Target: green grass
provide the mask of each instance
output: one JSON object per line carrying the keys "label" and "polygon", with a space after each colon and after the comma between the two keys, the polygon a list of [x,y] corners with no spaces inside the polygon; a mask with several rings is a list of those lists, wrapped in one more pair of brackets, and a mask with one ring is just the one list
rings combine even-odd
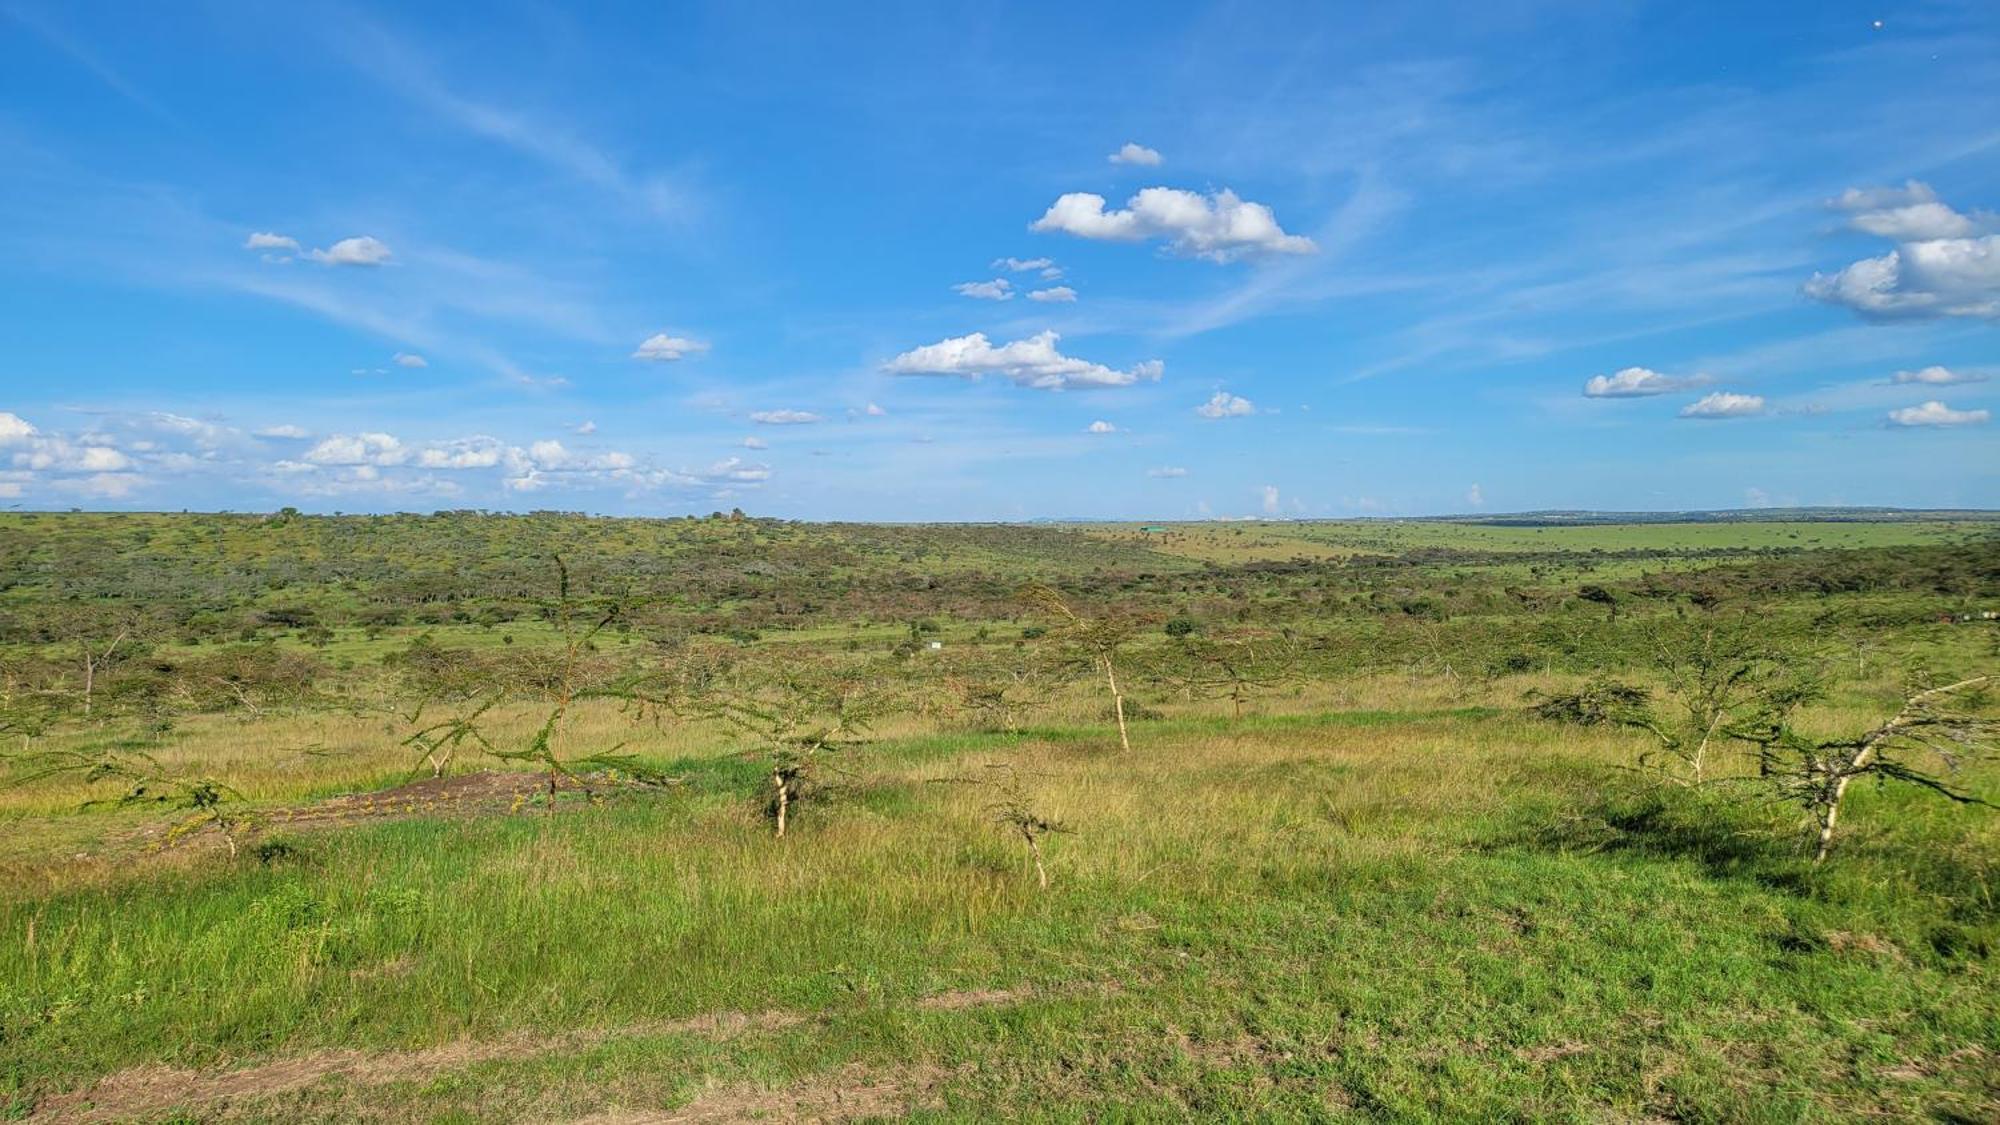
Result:
{"label": "green grass", "polygon": [[[140,739],[169,770],[223,779],[272,822],[238,858],[211,835],[157,850],[167,813],[115,805],[117,785],[68,777],[0,793],[0,1115],[81,1113],[92,1096],[110,1120],[557,1121],[648,1109],[730,1118],[1733,1121],[2000,1120],[2000,813],[1866,784],[1852,792],[1832,862],[1810,865],[1795,812],[1652,783],[1633,772],[1641,736],[1532,720],[1524,699],[1601,673],[1652,684],[1658,638],[1695,622],[1737,619],[1834,678],[1809,728],[1859,730],[1893,712],[1911,676],[1992,670],[2000,630],[1939,619],[1995,605],[1993,520],[1510,526],[1441,520],[1128,526],[885,526],[461,515],[330,518],[0,514],[0,717],[47,718],[6,734],[45,749]],[[632,609],[595,655],[624,670],[672,659],[687,637],[760,668],[817,661],[861,670],[899,701],[781,840],[770,838],[767,763],[718,721],[641,724],[603,700],[577,707],[561,738],[568,751],[627,745],[680,781],[672,790],[467,815],[288,825],[284,812],[410,778],[407,711],[428,687],[396,661],[421,635],[499,677],[553,651],[549,552],[563,550],[583,591],[629,594]],[[1050,580],[1087,615],[1131,612],[1138,629],[1119,660],[1139,721],[1121,754],[1096,682],[1079,672],[1020,715],[1017,733],[977,731],[950,683],[1006,673],[1034,657],[1019,584]],[[1191,654],[1161,628],[1189,622],[1198,641],[1286,642],[1283,674],[1241,720],[1176,686]],[[1038,891],[1022,843],[995,821],[989,764],[1014,767],[1033,809],[1070,829],[1044,839],[1053,887]],[[147,639],[103,679],[89,720],[77,705],[76,643],[135,612]],[[526,746],[547,710],[522,678],[485,718],[498,745]],[[218,688],[220,657],[273,665],[272,653],[315,658],[297,681]],[[1956,780],[2000,802],[2000,768],[1983,761]],[[945,650],[899,651],[920,622]],[[1620,611],[1578,597],[1584,583],[1610,586]]]}
{"label": "green grass", "polygon": [[[793,837],[774,842],[756,812],[756,771],[730,759],[683,762],[687,791],[558,815],[395,822],[291,837],[298,853],[272,863],[211,861],[0,906],[5,1078],[21,1102],[139,1063],[208,1068],[337,1046],[390,1050],[609,1028],[586,1048],[487,1060],[385,1085],[332,1082],[235,1106],[247,1116],[500,1119],[685,1102],[707,1089],[778,1088],[921,1071],[920,1110],[941,1116],[1372,1117],[1785,1120],[1933,1114],[1980,1120],[1999,1103],[2000,1007],[1989,978],[1997,924],[1993,821],[1873,790],[1857,796],[1852,843],[1827,870],[1804,865],[1784,817],[1641,790],[1613,766],[1631,746],[1477,708],[1144,723],[1131,756],[1111,751],[1102,730],[912,737],[859,758],[845,799],[807,809]],[[1050,844],[1056,887],[1036,893],[1019,849],[985,821],[980,790],[931,782],[1000,757],[1018,763],[1049,811],[1077,827]],[[649,1026],[712,1011],[798,1013],[805,1021],[721,1042]],[[1008,1002],[945,1012],[922,998],[958,989],[1014,989]]]}

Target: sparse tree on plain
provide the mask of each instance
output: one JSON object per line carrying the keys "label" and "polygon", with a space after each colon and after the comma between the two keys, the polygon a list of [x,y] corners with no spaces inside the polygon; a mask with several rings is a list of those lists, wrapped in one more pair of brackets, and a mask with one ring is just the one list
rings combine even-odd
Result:
{"label": "sparse tree on plain", "polygon": [[1029,586],[1023,595],[1028,602],[1057,620],[1057,628],[1054,637],[1081,652],[1104,677],[1113,705],[1121,749],[1129,752],[1130,746],[1124,694],[1118,678],[1119,650],[1132,634],[1133,626],[1128,620],[1110,616],[1087,618],[1077,613],[1055,589],[1043,583]]}

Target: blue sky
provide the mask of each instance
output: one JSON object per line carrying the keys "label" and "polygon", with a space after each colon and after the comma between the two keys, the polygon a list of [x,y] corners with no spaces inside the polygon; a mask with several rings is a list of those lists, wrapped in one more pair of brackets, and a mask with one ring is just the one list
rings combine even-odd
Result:
{"label": "blue sky", "polygon": [[802,519],[1407,515],[1548,508],[1663,509],[1808,504],[1995,506],[2000,478],[2000,8],[1990,3],[1218,5],[939,4],[493,5],[470,22],[463,7],[0,2],[0,503],[32,508],[403,510],[470,507],[675,515],[727,507]]}

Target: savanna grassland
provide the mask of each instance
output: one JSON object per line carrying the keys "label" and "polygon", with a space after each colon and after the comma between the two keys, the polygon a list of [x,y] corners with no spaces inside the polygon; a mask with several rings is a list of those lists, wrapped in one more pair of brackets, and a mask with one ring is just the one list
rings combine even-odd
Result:
{"label": "savanna grassland", "polygon": [[0,514],[0,817],[0,1110],[35,1121],[697,1121],[897,1118],[1716,1121],[2000,1118],[2000,815],[1989,676],[1999,665],[2000,527],[1983,513],[1781,513],[1775,518],[994,525],[819,525],[729,517],[649,521],[560,514],[307,517],[278,515]]}

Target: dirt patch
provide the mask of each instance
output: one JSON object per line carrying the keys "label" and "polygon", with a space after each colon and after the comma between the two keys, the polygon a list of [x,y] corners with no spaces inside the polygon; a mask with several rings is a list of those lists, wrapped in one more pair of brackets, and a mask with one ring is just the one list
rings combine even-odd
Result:
{"label": "dirt patch", "polygon": [[349,1050],[314,1052],[220,1073],[153,1066],[134,1068],[109,1075],[84,1090],[53,1097],[39,1105],[29,1121],[74,1123],[119,1121],[153,1117],[175,1110],[216,1110],[235,1102],[280,1096],[335,1078],[359,1085],[380,1085],[419,1078],[488,1061],[520,1059],[583,1048],[617,1037],[689,1033],[723,1041],[750,1032],[780,1030],[803,1022],[804,1017],[792,1012],[772,1011],[759,1013],[719,1012],[679,1020],[540,1036],[523,1034],[485,1041],[463,1041],[417,1051],[372,1053]]}
{"label": "dirt patch", "polygon": [[[175,1111],[194,1111],[207,1118],[235,1103],[279,1097],[332,1079],[366,1087],[419,1079],[485,1062],[524,1059],[586,1048],[612,1039],[664,1035],[694,1035],[717,1041],[800,1026],[809,1018],[797,1012],[774,1010],[757,1012],[719,1011],[678,1019],[543,1035],[519,1034],[492,1040],[458,1042],[407,1052],[319,1051],[218,1073],[149,1065],[115,1072],[84,1089],[44,1099],[28,1121],[54,1123],[108,1122],[152,1118]],[[610,1114],[586,1119],[598,1125],[650,1122],[711,1122],[745,1120],[841,1120],[889,1115],[917,1105],[937,1084],[937,1078],[906,1070],[884,1078],[850,1068],[792,1089],[773,1091],[740,1087],[719,1088],[676,1110]],[[1015,1002],[1028,996],[1027,991],[990,989],[944,992],[917,1000],[917,1007],[934,1011],[954,1011]]]}
{"label": "dirt patch", "polygon": [[[513,771],[484,771],[468,774],[417,780],[391,789],[332,797],[309,805],[277,809],[264,816],[267,826],[333,824],[362,820],[424,816],[472,816],[521,810],[531,801],[546,797],[547,775]],[[580,783],[564,777],[558,783],[558,793],[582,791]]]}
{"label": "dirt patch", "polygon": [[669,1110],[615,1109],[576,1120],[572,1125],[718,1125],[735,1122],[833,1122],[903,1117],[915,1109],[933,1107],[948,1072],[935,1068],[905,1068],[884,1076],[855,1065],[774,1091],[744,1085],[721,1087],[702,1094],[684,1106]]}

